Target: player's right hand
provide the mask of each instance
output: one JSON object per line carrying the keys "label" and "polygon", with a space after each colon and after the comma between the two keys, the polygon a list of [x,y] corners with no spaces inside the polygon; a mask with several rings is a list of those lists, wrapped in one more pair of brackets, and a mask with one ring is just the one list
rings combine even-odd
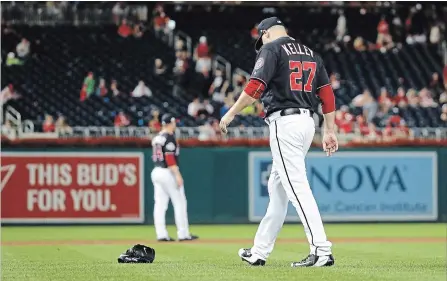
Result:
{"label": "player's right hand", "polygon": [[222,118],[219,124],[221,131],[223,134],[227,134],[228,130],[227,131],[227,127],[231,122],[234,118],[235,117],[227,112]]}
{"label": "player's right hand", "polygon": [[325,132],[323,136],[322,145],[323,145],[323,149],[326,153],[327,156],[330,156],[338,150],[338,141],[334,132]]}
{"label": "player's right hand", "polygon": [[183,187],[184,184],[182,176],[179,174],[176,176],[176,180],[178,187],[179,188]]}

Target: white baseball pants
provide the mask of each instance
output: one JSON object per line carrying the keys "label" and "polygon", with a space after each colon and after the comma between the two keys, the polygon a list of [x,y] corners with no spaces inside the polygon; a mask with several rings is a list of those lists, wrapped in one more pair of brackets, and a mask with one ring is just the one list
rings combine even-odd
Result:
{"label": "white baseball pants", "polygon": [[303,109],[301,114],[296,114],[281,117],[277,111],[268,118],[270,133],[270,145],[273,158],[273,164],[268,183],[268,189],[270,200],[266,213],[259,226],[254,241],[254,245],[251,251],[265,259],[268,258],[274,247],[275,241],[284,222],[287,212],[288,203],[290,200],[296,209],[304,228],[310,247],[310,253],[322,256],[331,254],[331,243],[327,239],[319,211],[307,179],[305,164],[305,158],[313,139],[315,131],[314,121],[310,116],[308,110]]}
{"label": "white baseball pants", "polygon": [[171,171],[167,168],[155,167],[151,173],[151,177],[154,187],[154,222],[157,239],[169,238],[169,235],[166,226],[166,222],[165,218],[168,207],[169,201],[171,199],[173,205],[175,218],[175,222],[177,229],[177,238],[180,239],[188,238],[190,236],[188,219],[187,214],[187,202],[183,186],[180,189],[177,185],[175,178]]}

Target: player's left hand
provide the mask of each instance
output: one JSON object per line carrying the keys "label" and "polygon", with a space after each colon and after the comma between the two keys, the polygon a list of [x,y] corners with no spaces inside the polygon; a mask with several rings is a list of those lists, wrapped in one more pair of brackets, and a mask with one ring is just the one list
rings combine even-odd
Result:
{"label": "player's left hand", "polygon": [[222,132],[222,133],[227,134],[228,130],[227,131],[227,126],[231,123],[234,118],[235,117],[227,113],[222,118],[219,125]]}
{"label": "player's left hand", "polygon": [[338,141],[336,136],[334,132],[325,132],[323,136],[322,144],[323,146],[323,150],[326,152],[327,156],[330,156],[338,150]]}

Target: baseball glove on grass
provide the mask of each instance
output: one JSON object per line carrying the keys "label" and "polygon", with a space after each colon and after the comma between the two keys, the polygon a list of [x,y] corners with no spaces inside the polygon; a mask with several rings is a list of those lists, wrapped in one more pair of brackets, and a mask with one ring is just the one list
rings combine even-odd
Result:
{"label": "baseball glove on grass", "polygon": [[145,246],[146,245],[137,244],[119,256],[118,261],[120,263],[151,263],[154,261],[155,257],[155,251],[153,248]]}

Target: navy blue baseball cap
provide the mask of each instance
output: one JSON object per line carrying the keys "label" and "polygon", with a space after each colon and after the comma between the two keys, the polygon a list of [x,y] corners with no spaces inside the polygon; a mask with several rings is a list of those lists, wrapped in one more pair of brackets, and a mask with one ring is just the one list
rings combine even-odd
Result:
{"label": "navy blue baseball cap", "polygon": [[172,115],[167,113],[162,116],[162,125],[165,125],[170,123],[174,123],[176,122],[176,118]]}
{"label": "navy blue baseball cap", "polygon": [[263,33],[270,28],[274,26],[279,25],[284,26],[284,25],[280,19],[276,17],[270,17],[265,19],[257,26],[259,36],[255,44],[255,50],[258,52],[263,45],[262,38]]}

